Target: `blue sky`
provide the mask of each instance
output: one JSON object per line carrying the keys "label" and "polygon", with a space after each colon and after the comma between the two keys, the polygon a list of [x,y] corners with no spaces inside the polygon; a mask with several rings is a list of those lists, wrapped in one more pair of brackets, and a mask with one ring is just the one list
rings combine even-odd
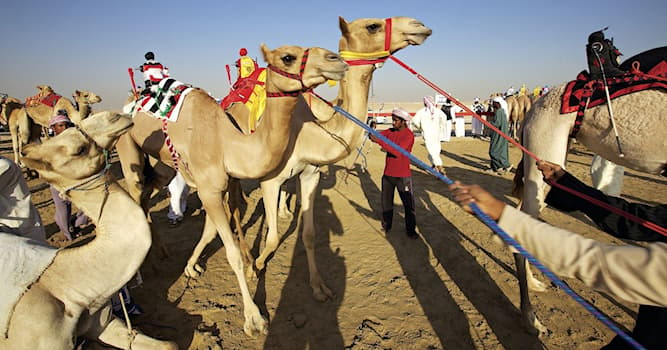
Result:
{"label": "blue sky", "polygon": [[[271,48],[283,45],[318,46],[336,51],[339,37],[338,15],[350,21],[358,18],[404,16],[415,17],[434,30],[433,34],[422,46],[405,48],[396,56],[458,99],[468,101],[476,96],[485,97],[492,92],[505,90],[511,85],[518,89],[523,82],[531,89],[536,85],[557,85],[573,79],[586,65],[584,48],[588,34],[606,26],[610,27],[606,33],[627,58],[642,51],[667,44],[667,0],[638,1],[461,1],[299,1],[161,1],[146,3],[131,1],[64,1],[3,0],[3,18],[0,22],[3,46],[0,56],[0,92],[23,99],[36,93],[36,85],[49,84],[60,94],[70,96],[75,89],[94,91],[105,100],[95,110],[120,108],[130,87],[127,68],[141,65],[145,51],[154,51],[158,60],[168,66],[172,77],[209,91],[219,98],[229,91],[225,67],[237,58],[239,48],[247,46],[250,56],[259,57],[259,44],[265,43]],[[389,61],[373,75],[372,102],[412,102],[434,92],[394,62]],[[324,86],[317,90],[327,97],[335,95],[335,89]]]}

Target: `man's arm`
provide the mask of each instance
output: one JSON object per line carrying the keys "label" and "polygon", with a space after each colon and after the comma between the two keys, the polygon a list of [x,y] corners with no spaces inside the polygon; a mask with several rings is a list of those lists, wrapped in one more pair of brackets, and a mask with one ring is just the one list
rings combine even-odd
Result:
{"label": "man's arm", "polygon": [[[595,222],[598,227],[615,237],[640,241],[658,241],[667,242],[666,237],[636,222],[619,215],[557,187],[553,186],[545,200],[546,203],[559,210],[567,212],[580,211],[585,214]],[[652,206],[636,203],[631,203],[623,199],[606,195],[602,192],[585,184],[555,164],[547,162],[542,162],[537,166],[543,173],[547,181],[552,180],[559,184],[612,206],[635,216],[663,227],[667,227],[667,205]]]}

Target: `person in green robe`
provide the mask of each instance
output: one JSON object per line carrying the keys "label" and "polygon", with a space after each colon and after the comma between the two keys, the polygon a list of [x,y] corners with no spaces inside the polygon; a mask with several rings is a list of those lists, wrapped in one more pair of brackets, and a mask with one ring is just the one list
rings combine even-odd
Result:
{"label": "person in green robe", "polygon": [[[496,132],[492,132],[491,134],[489,151],[491,172],[495,172],[501,175],[511,170],[511,166],[508,155],[508,141],[506,139]],[[492,101],[494,109],[494,117],[492,122],[490,123],[505,134],[509,133],[508,115],[507,102],[501,97],[495,97]]]}

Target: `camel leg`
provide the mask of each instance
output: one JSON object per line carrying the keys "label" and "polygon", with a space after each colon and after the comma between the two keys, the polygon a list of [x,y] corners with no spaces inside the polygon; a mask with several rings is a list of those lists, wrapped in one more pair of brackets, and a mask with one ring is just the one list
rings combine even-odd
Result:
{"label": "camel leg", "polygon": [[142,152],[128,133],[126,133],[119,138],[116,144],[116,149],[120,162],[128,193],[136,203],[140,203],[147,214],[148,210],[142,201],[142,194],[144,191],[143,170],[145,165],[144,157]]}
{"label": "camel leg", "polygon": [[528,292],[528,282],[526,277],[530,275],[532,278],[532,275],[528,269],[527,261],[523,256],[517,253],[513,253],[516,267],[517,278],[519,282],[520,298],[520,308],[523,316],[523,320],[528,329],[533,333],[536,331],[540,333],[545,333],[549,330],[536,318]]}
{"label": "camel leg", "polygon": [[230,178],[227,192],[228,196],[226,204],[227,212],[229,217],[233,218],[243,259],[245,265],[250,267],[248,273],[251,275],[254,258],[250,250],[250,246],[247,244],[240,217],[240,205],[242,201],[243,194],[240,180],[235,178]]}
{"label": "camel leg", "polygon": [[268,334],[268,325],[267,321],[261,314],[250,293],[243,271],[244,271],[243,260],[240,253],[238,242],[233,235],[229,223],[229,219],[225,212],[222,199],[222,193],[216,191],[206,190],[200,187],[199,195],[206,212],[207,217],[210,217],[216,228],[225,246],[227,258],[238,280],[243,297],[245,321],[244,326],[244,332],[251,337],[258,333]]}
{"label": "camel leg", "polygon": [[208,214],[205,217],[205,221],[203,230],[202,235],[199,240],[186,264],[184,272],[187,277],[195,278],[199,276],[204,271],[202,267],[197,263],[199,259],[204,248],[211,242],[215,239],[217,231],[214,224],[211,220]]}
{"label": "camel leg", "polygon": [[262,271],[266,265],[266,261],[270,255],[274,253],[280,243],[277,228],[277,220],[278,196],[283,179],[277,177],[270,180],[264,181],[261,182],[261,186],[265,210],[265,218],[267,223],[268,229],[265,246],[258,258],[255,261],[255,266],[258,271]]}
{"label": "camel leg", "polygon": [[19,125],[18,121],[14,119],[10,119],[9,123],[9,127],[12,143],[12,147],[14,155],[14,162],[20,166],[22,166],[20,160],[20,156],[21,146],[19,140]]}
{"label": "camel leg", "polygon": [[281,219],[292,220],[293,218],[293,214],[289,209],[287,203],[287,199],[288,195],[287,191],[281,189],[280,194],[278,198],[278,215]]}
{"label": "camel leg", "polygon": [[301,212],[303,223],[302,239],[306,251],[309,269],[310,283],[315,299],[319,301],[324,301],[335,298],[333,292],[327,287],[322,279],[317,267],[315,256],[315,249],[314,210],[313,206],[315,200],[315,196],[320,177],[319,168],[311,165],[307,165],[300,175],[301,193]]}

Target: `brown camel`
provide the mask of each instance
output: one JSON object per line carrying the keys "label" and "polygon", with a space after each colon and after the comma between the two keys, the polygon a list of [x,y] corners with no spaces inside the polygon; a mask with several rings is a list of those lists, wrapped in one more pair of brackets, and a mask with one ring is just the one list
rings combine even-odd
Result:
{"label": "brown camel", "polygon": [[[280,187],[287,179],[299,174],[303,229],[302,236],[307,255],[310,274],[310,284],[315,298],[322,301],[333,296],[331,290],[326,286],[319,273],[315,262],[313,206],[316,190],[319,180],[319,166],[336,162],[350,155],[362,139],[364,131],[345,117],[336,113],[325,103],[314,97],[300,100],[293,117],[291,128],[299,129],[293,149],[289,149],[289,157],[287,161],[277,173],[264,177],[261,182],[267,223],[269,228],[265,247],[255,264],[256,268],[260,270],[264,269],[266,260],[278,247],[279,239],[277,228],[278,202]],[[380,65],[373,62],[410,45],[421,45],[433,31],[417,20],[407,17],[394,17],[388,20],[367,18],[356,20],[348,23],[341,17],[338,21],[342,36],[339,42],[339,50],[351,66],[341,83],[337,98],[330,103],[340,106],[362,120],[366,118],[369,89],[373,73]],[[195,248],[187,264],[197,271],[202,271],[196,263],[204,247],[215,238],[214,233],[205,234]],[[391,19],[392,31],[386,31],[387,21]],[[386,36],[390,39],[389,47],[384,46]],[[364,58],[367,62],[354,62],[360,58]],[[279,197],[284,200],[285,194]]]}
{"label": "brown camel", "polygon": [[530,108],[531,108],[532,102],[529,96],[523,95],[513,95],[506,98],[506,101],[508,105],[509,112],[508,119],[510,130],[510,136],[516,140],[519,140],[520,130],[521,124],[524,118]]}
{"label": "brown camel", "polygon": [[[237,277],[243,297],[245,321],[243,330],[249,335],[267,331],[267,322],[252,299],[244,273],[244,267],[237,240],[233,237],[222,199],[227,190],[230,177],[243,178],[260,178],[274,173],[281,164],[289,144],[294,142],[290,122],[300,92],[323,83],[329,79],[340,80],[349,66],[335,53],[321,48],[306,49],[295,46],[284,46],[272,51],[262,44],[261,49],[269,67],[266,85],[268,99],[262,123],[252,135],[245,135],[235,128],[223,110],[205,91],[197,89],[186,96],[178,121],[168,124],[168,134],[178,155],[178,168],[190,186],[196,187],[206,213],[204,235],[213,234],[217,231],[225,245],[228,260]],[[134,117],[135,127],[119,141],[117,148],[128,187],[135,200],[145,199],[141,170],[144,165],[144,152],[175,168],[172,158],[172,154],[164,144],[165,137],[161,130],[161,121],[143,113],[139,113]]]}
{"label": "brown camel", "polygon": [[[21,154],[21,148],[26,144],[40,138],[39,133],[34,126],[36,124],[46,128],[48,127],[48,121],[61,109],[65,110],[73,123],[77,124],[91,113],[92,109],[91,105],[103,101],[100,97],[91,92],[79,90],[75,90],[73,97],[78,106],[78,110],[68,98],[61,97],[53,107],[38,103],[27,106],[23,105],[22,111],[17,111],[16,114],[7,114],[8,123],[10,127],[10,132],[12,136],[12,146],[14,151],[15,161],[20,164],[19,154]],[[53,92],[50,87],[45,85],[37,87],[41,90],[40,95],[46,91]],[[12,122],[11,118],[16,118],[16,123]]]}
{"label": "brown camel", "polygon": [[[615,98],[611,101],[616,124],[625,156],[620,157],[606,104],[600,105],[586,110],[581,128],[577,135],[576,140],[597,154],[617,164],[637,170],[655,174],[666,174],[667,164],[667,135],[661,127],[641,127],[648,125],[664,125],[667,121],[667,91],[650,89],[641,91]],[[569,144],[569,134],[574,124],[576,112],[565,114],[560,114],[561,101],[566,85],[564,84],[550,91],[536,101],[524,120],[522,136],[523,145],[541,159],[557,163],[565,167]],[[537,218],[544,205],[545,191],[549,188],[544,182],[541,174],[534,161],[524,159],[514,178],[515,192],[521,199],[521,209]],[[521,297],[521,310],[527,322],[542,331],[546,330],[535,317],[526,286],[538,291],[544,289],[543,284],[533,277],[522,256],[515,254]]]}
{"label": "brown camel", "polygon": [[[106,170],[106,150],[111,149],[118,136],[133,126],[130,117],[110,112],[100,112],[81,122],[77,128],[71,128],[41,144],[32,144],[25,147],[23,158],[27,165],[38,170],[43,178],[64,193],[96,223],[96,239],[75,248],[57,250],[52,261],[39,277],[20,297],[10,317],[7,336],[0,336],[0,349],[58,350],[73,349],[75,337],[82,337],[125,349],[177,349],[176,344],[129,332],[124,323],[111,314],[110,297],[132,278],[144,259],[151,244],[150,231],[142,210],[116,182]],[[22,245],[28,245],[23,239]]]}

